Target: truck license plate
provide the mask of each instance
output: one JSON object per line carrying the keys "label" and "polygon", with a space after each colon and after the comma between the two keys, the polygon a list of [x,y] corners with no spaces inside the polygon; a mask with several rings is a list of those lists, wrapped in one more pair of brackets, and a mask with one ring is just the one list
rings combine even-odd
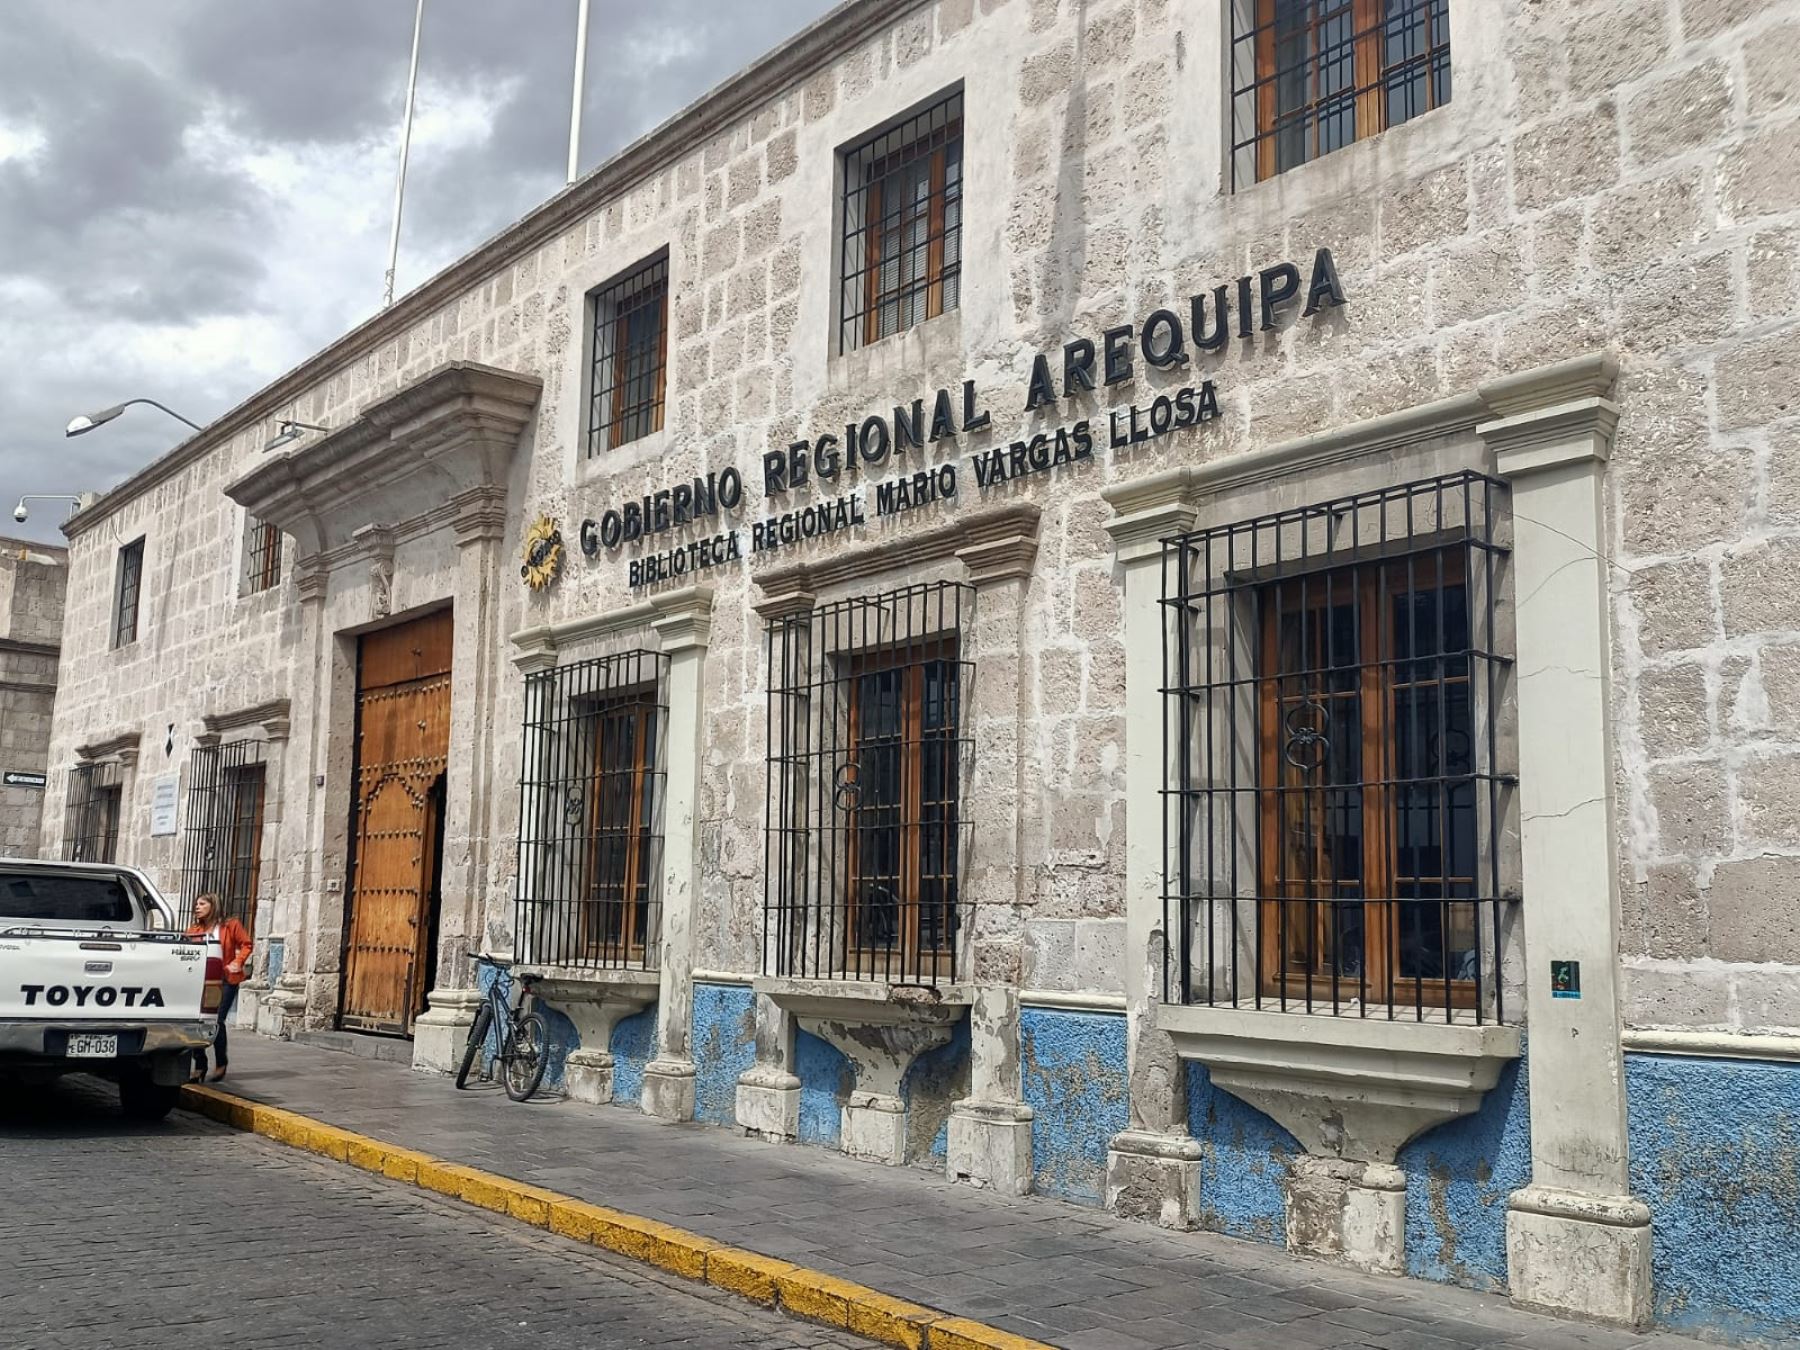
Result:
{"label": "truck license plate", "polygon": [[68,1037],[66,1054],[71,1058],[112,1058],[118,1055],[118,1038],[116,1034],[73,1034]]}

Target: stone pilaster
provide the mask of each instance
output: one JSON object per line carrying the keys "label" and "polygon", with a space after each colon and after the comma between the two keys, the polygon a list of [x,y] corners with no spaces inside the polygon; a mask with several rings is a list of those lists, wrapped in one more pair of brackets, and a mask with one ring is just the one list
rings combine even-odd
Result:
{"label": "stone pilaster", "polygon": [[[1631,1194],[1617,980],[1619,924],[1610,692],[1610,633],[1603,480],[1618,412],[1610,397],[1616,372],[1610,360],[1594,356],[1529,373],[1481,390],[1496,418],[1476,428],[1512,487],[1522,857],[1533,1179],[1509,1199],[1507,1240],[1510,1290],[1517,1302],[1634,1326],[1650,1316],[1650,1214]],[[1580,997],[1558,999],[1551,990],[1551,962],[1578,961]]]}
{"label": "stone pilaster", "polygon": [[667,772],[664,782],[664,831],[660,965],[656,1056],[645,1068],[641,1105],[646,1114],[669,1120],[692,1120],[695,1108],[695,1071],[691,1047],[693,949],[699,885],[698,858],[699,781],[702,765],[702,729],[705,725],[704,663],[710,636],[713,589],[708,585],[679,592],[661,603],[651,625],[667,658]]}
{"label": "stone pilaster", "polygon": [[1125,576],[1123,601],[1126,662],[1126,956],[1124,980],[1127,1003],[1130,1127],[1108,1142],[1107,1204],[1115,1213],[1184,1230],[1198,1225],[1201,1148],[1188,1131],[1187,1071],[1168,1036],[1156,1029],[1156,1011],[1161,995],[1166,945],[1161,897],[1165,869],[1162,790],[1167,780],[1163,732],[1162,663],[1165,619],[1162,608],[1162,540],[1191,528],[1195,517],[1182,471],[1156,475],[1106,492],[1115,513],[1107,527]]}

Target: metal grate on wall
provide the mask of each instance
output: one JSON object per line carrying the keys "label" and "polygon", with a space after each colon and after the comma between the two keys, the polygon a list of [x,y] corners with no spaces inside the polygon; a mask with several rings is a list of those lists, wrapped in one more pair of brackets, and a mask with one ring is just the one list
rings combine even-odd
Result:
{"label": "metal grate on wall", "polygon": [[1274,176],[1449,102],[1451,91],[1449,0],[1233,0],[1231,59],[1233,108],[1232,180],[1234,189]]}
{"label": "metal grate on wall", "polygon": [[868,345],[959,307],[961,274],[963,98],[959,91],[845,152],[843,166],[840,353]]}
{"label": "metal grate on wall", "polygon": [[660,938],[667,657],[648,650],[632,650],[530,673],[525,682],[515,939],[520,961],[572,968],[655,969]]}
{"label": "metal grate on wall", "polygon": [[1510,504],[1504,483],[1470,472],[1394,486],[1169,538],[1163,549],[1165,800],[1165,933],[1170,934],[1164,1000],[1370,1017],[1488,1021],[1509,1017],[1502,975],[1518,899],[1511,707]]}
{"label": "metal grate on wall", "polygon": [[120,823],[123,769],[116,760],[75,765],[69,773],[64,832],[64,859],[68,861],[112,863],[116,861]]}
{"label": "metal grate on wall", "polygon": [[662,430],[666,395],[668,262],[666,254],[643,265],[595,293],[590,301],[592,322],[588,454],[592,456]]}
{"label": "metal grate on wall", "polygon": [[962,801],[972,743],[965,709],[974,671],[963,642],[973,618],[974,588],[947,582],[916,585],[772,618],[767,625],[767,825],[765,833],[764,968],[772,975],[930,985],[955,980],[966,912],[960,890],[970,822]]}
{"label": "metal grate on wall", "polygon": [[182,921],[191,922],[194,900],[203,893],[217,896],[221,915],[237,919],[254,935],[257,902],[261,886],[262,845],[266,795],[266,741],[249,739],[196,748],[190,756],[181,873]]}

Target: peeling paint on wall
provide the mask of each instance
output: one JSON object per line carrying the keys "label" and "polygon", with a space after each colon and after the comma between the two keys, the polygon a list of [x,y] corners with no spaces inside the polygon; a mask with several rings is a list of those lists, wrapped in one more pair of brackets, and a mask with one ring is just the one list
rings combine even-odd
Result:
{"label": "peeling paint on wall", "polygon": [[803,1030],[795,1030],[795,1073],[801,1082],[798,1133],[799,1142],[837,1147],[841,1138],[841,1110],[854,1087],[854,1076],[849,1060],[828,1043]]}
{"label": "peeling paint on wall", "polygon": [[1104,1202],[1108,1140],[1129,1125],[1126,1019],[1122,1015],[1028,1008],[1021,1012],[1022,1097],[1034,1112],[1032,1136],[1034,1191],[1079,1203],[1099,1205]]}
{"label": "peeling paint on wall", "polygon": [[1800,1065],[1628,1054],[1626,1064],[1632,1189],[1652,1210],[1652,1280],[1655,1318],[1672,1326],[1770,1339],[1785,1344],[1800,1338]]}
{"label": "peeling paint on wall", "polygon": [[616,1024],[609,1047],[614,1058],[613,1105],[637,1108],[640,1104],[645,1067],[655,1052],[657,1008],[652,1006]]}
{"label": "peeling paint on wall", "polygon": [[691,1034],[696,1073],[696,1119],[714,1125],[736,1127],[736,1086],[738,1078],[755,1064],[754,996],[747,986],[694,984]]}
{"label": "peeling paint on wall", "polygon": [[966,1018],[956,1023],[950,1042],[917,1058],[901,1083],[901,1095],[908,1105],[906,1154],[908,1163],[932,1163],[941,1168],[947,1160],[948,1120],[952,1103],[969,1095],[971,1026]]}
{"label": "peeling paint on wall", "polygon": [[1504,1291],[1508,1285],[1505,1228],[1508,1195],[1529,1183],[1531,1175],[1528,1078],[1523,1058],[1505,1069],[1476,1114],[1446,1123],[1418,1137],[1401,1150],[1397,1163],[1407,1175],[1406,1257],[1408,1272],[1414,1276],[1486,1291]]}
{"label": "peeling paint on wall", "polygon": [[1283,1185],[1291,1160],[1303,1151],[1298,1142],[1275,1122],[1236,1097],[1213,1086],[1206,1065],[1189,1062],[1189,1129],[1201,1145],[1200,1217],[1202,1226],[1219,1232],[1285,1246],[1285,1215]]}
{"label": "peeling paint on wall", "polygon": [[[544,1018],[548,1038],[546,1067],[539,1091],[555,1093],[563,1091],[567,1056],[581,1045],[579,1032],[565,1014],[540,999],[536,1004],[536,1010]],[[477,969],[477,987],[483,995],[497,985],[502,998],[510,1004],[514,996],[510,972],[483,964]],[[493,1061],[499,1050],[499,1029],[491,1029],[482,1057],[485,1069],[491,1074]]]}

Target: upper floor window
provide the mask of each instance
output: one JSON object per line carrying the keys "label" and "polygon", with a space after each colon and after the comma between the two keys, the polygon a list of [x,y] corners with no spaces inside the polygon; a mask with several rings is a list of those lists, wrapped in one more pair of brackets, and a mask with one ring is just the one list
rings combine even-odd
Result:
{"label": "upper floor window", "polygon": [[1234,0],[1232,44],[1233,94],[1233,187],[1266,179],[1449,102],[1451,87],[1448,0]]}
{"label": "upper floor window", "polygon": [[279,584],[281,575],[282,533],[277,525],[250,517],[247,521],[244,585],[245,593],[255,593],[271,589]]}
{"label": "upper floor window", "polygon": [[71,770],[67,794],[64,854],[66,861],[110,863],[116,862],[122,806],[122,766],[117,760],[79,764]]}
{"label": "upper floor window", "polygon": [[117,648],[133,643],[137,639],[145,539],[140,538],[121,547],[118,555],[117,576],[113,622],[112,647]]}
{"label": "upper floor window", "polygon": [[849,599],[772,619],[767,632],[769,665],[765,966],[772,975],[927,984],[956,977],[958,936],[963,927],[960,863],[970,821],[961,801],[971,734],[964,706],[973,668],[961,639],[972,617],[973,590],[962,584],[938,583]]}
{"label": "upper floor window", "polygon": [[667,332],[668,262],[665,254],[641,266],[594,293],[591,300],[592,323],[588,454],[593,455],[661,431],[664,421]]}
{"label": "upper floor window", "polygon": [[1507,844],[1515,779],[1502,768],[1510,739],[1504,714],[1512,664],[1505,650],[1510,523],[1504,484],[1465,472],[1216,527],[1167,541],[1165,549],[1168,684],[1171,1001],[1411,1018],[1505,1020],[1501,959],[1518,882]]}
{"label": "upper floor window", "polygon": [[840,351],[852,350],[906,330],[957,307],[960,299],[963,99],[959,91],[844,153]]}
{"label": "upper floor window", "polygon": [[663,752],[667,658],[653,651],[632,650],[531,673],[525,683],[516,943],[523,959],[556,966],[653,969],[657,962],[662,841]]}

